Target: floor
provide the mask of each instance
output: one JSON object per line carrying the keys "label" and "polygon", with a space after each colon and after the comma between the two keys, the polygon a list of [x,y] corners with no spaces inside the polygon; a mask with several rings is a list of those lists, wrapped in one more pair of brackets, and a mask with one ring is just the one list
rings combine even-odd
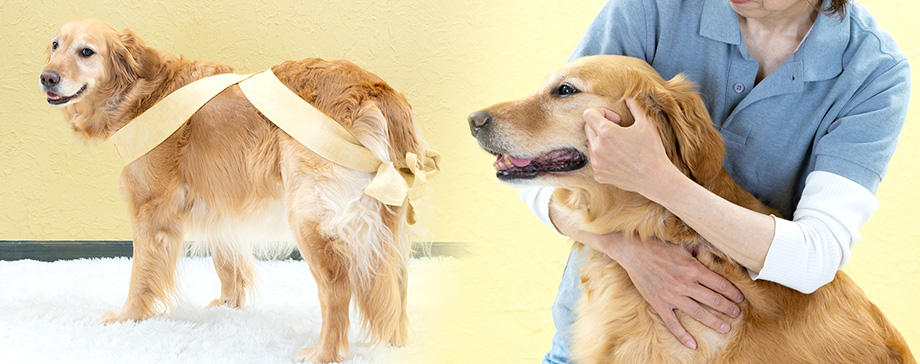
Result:
{"label": "floor", "polygon": [[[314,282],[305,263],[301,261],[261,261],[257,263],[258,283],[254,299],[245,309],[203,308],[219,294],[219,282],[209,258],[189,257],[179,262],[180,300],[168,314],[136,323],[125,323],[103,326],[94,321],[105,312],[118,310],[126,297],[130,270],[130,258],[83,259],[52,262],[21,261],[0,261],[0,351],[3,362],[14,363],[290,363],[290,359],[300,348],[312,346],[318,338],[321,316]],[[439,304],[431,293],[438,284],[428,277],[436,277],[436,272],[455,263],[457,258],[436,258],[410,259],[410,286],[409,290],[410,344],[404,348],[375,347],[368,344],[353,318],[350,332],[351,354],[346,363],[406,363],[422,352],[433,335],[424,324],[426,318],[435,315]]]}

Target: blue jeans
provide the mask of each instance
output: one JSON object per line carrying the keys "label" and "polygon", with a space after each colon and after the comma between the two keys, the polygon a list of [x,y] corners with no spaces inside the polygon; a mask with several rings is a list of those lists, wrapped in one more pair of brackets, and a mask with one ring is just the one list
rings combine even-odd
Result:
{"label": "blue jeans", "polygon": [[586,248],[577,249],[573,248],[569,255],[552,309],[552,314],[556,332],[553,337],[551,350],[543,357],[542,364],[567,364],[572,363],[571,354],[571,327],[575,320],[574,311],[577,301],[581,294],[579,283],[580,279],[579,271],[586,258]]}

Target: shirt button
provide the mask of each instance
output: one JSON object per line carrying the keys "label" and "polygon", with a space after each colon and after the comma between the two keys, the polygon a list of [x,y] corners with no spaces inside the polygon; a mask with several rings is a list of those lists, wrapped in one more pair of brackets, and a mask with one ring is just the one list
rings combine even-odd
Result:
{"label": "shirt button", "polygon": [[742,83],[735,83],[733,86],[733,88],[736,93],[741,93],[744,91],[745,87]]}

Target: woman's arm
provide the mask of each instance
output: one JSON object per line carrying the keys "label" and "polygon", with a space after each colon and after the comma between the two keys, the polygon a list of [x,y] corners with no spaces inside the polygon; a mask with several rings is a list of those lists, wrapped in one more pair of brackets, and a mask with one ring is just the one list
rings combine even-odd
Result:
{"label": "woman's arm", "polygon": [[556,229],[562,234],[572,238],[599,252],[603,252],[623,266],[640,293],[664,321],[666,326],[683,344],[692,349],[696,349],[696,342],[677,319],[673,310],[678,309],[711,328],[720,332],[727,332],[729,328],[725,322],[704,308],[703,304],[734,318],[741,312],[735,303],[744,300],[741,292],[723,277],[709,270],[682,247],[653,239],[642,240],[638,237],[617,233],[599,235],[584,231],[562,219],[552,220],[549,204],[554,187],[529,187],[521,190],[520,197],[540,220]]}
{"label": "woman's arm", "polygon": [[[771,280],[809,294],[833,279],[834,274],[846,261],[849,251],[859,238],[858,231],[877,207],[877,202],[871,192],[856,183],[831,173],[817,172],[810,174],[793,222],[758,213],[732,203],[707,190],[682,174],[666,157],[654,124],[648,120],[639,106],[629,99],[628,104],[636,119],[634,126],[623,128],[618,126],[619,116],[608,110],[590,110],[585,113],[586,128],[591,146],[591,161],[597,180],[640,193],[671,211],[718,248],[752,271],[761,273],[758,278]],[[649,184],[642,181],[670,181],[665,184]]]}
{"label": "woman's arm", "polygon": [[[596,180],[601,183],[616,185],[622,189],[639,193],[664,207],[676,215],[711,243],[745,267],[754,271],[761,269],[774,234],[774,222],[770,216],[758,213],[734,204],[707,190],[680,172],[667,156],[662,143],[655,123],[649,120],[644,111],[633,99],[627,99],[627,104],[635,119],[634,124],[628,127],[621,127],[617,124],[620,120],[619,115],[607,109],[589,109],[584,114],[589,145],[589,159]],[[667,183],[649,183],[649,181],[667,181]]]}
{"label": "woman's arm", "polygon": [[603,252],[616,261],[625,269],[634,285],[642,296],[662,319],[667,328],[682,343],[689,348],[696,349],[696,342],[678,320],[674,311],[676,309],[686,313],[696,320],[721,333],[727,333],[731,327],[703,306],[708,306],[731,317],[738,317],[740,310],[736,303],[744,300],[741,292],[725,278],[709,270],[681,246],[654,239],[642,239],[637,236],[629,236],[622,233],[612,233],[600,235],[581,230],[576,226],[567,225],[562,218],[556,225],[560,232],[584,244],[597,251]]}

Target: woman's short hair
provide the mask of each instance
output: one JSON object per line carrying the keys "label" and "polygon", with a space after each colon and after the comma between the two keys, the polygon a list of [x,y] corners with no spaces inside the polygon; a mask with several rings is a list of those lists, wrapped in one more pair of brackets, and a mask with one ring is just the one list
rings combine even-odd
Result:
{"label": "woman's short hair", "polygon": [[[842,19],[846,16],[846,11],[848,3],[850,3],[850,0],[829,0],[827,6],[822,10],[829,16],[836,16]],[[819,0],[817,4],[823,4],[824,1]]]}

